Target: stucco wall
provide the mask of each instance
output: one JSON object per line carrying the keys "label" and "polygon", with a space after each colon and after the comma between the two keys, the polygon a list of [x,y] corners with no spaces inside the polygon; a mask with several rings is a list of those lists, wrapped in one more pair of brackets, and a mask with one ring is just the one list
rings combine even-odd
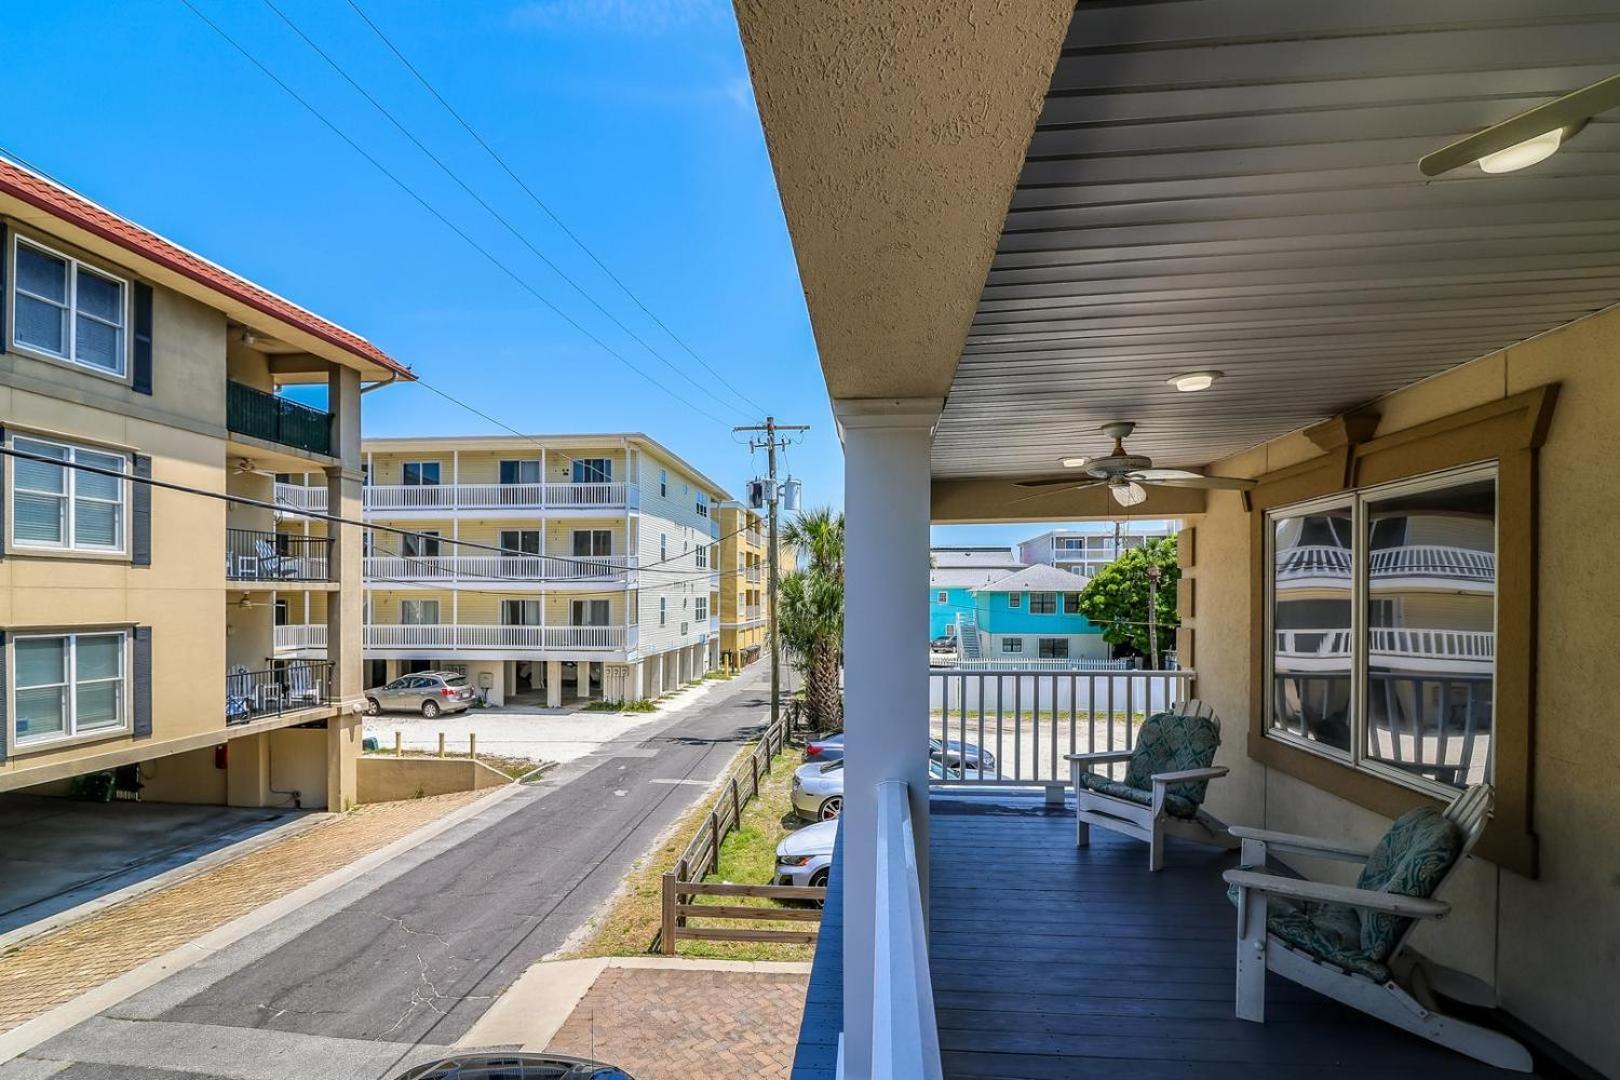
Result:
{"label": "stucco wall", "polygon": [[[1620,726],[1613,721],[1612,693],[1620,669],[1613,643],[1620,638],[1620,590],[1614,585],[1613,514],[1620,492],[1620,384],[1614,361],[1620,354],[1620,311],[1610,311],[1410,388],[1381,402],[1380,436],[1554,381],[1562,387],[1540,464],[1538,647],[1534,744],[1534,826],[1540,842],[1540,874],[1534,881],[1476,859],[1460,874],[1449,897],[1457,909],[1451,920],[1421,928],[1413,944],[1438,959],[1496,982],[1505,1009],[1606,1075],[1620,1075],[1620,1039],[1614,1028],[1613,988],[1620,983]],[[1211,787],[1210,809],[1227,821],[1372,841],[1387,827],[1388,820],[1247,758],[1250,632],[1249,521],[1236,494],[1211,492],[1207,512],[1195,520],[1197,552],[1196,663],[1199,693],[1225,717],[1221,761],[1233,767],[1232,777]],[[1254,476],[1314,456],[1314,446],[1292,435],[1214,466],[1221,474]],[[1309,866],[1311,874],[1344,876],[1332,866]]]}
{"label": "stucco wall", "polygon": [[358,772],[358,802],[363,803],[393,801],[466,791],[482,790],[510,783],[510,778],[485,764],[471,759],[368,757],[360,758]]}

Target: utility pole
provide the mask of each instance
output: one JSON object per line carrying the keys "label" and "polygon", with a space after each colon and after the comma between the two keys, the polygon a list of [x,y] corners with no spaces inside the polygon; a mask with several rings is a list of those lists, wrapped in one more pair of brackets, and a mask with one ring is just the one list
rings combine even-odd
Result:
{"label": "utility pole", "polygon": [[771,726],[775,728],[780,716],[780,648],[778,630],[779,543],[778,539],[780,490],[777,474],[777,454],[779,448],[786,445],[786,441],[778,438],[778,432],[800,432],[809,430],[809,425],[778,425],[772,416],[767,416],[764,424],[734,427],[737,432],[763,433],[763,438],[750,437],[750,451],[765,448],[768,456],[768,487],[766,494],[768,509],[768,580],[769,614],[768,632],[771,657]]}
{"label": "utility pole", "polygon": [[1158,589],[1162,573],[1161,567],[1151,562],[1146,569],[1149,588],[1148,610],[1147,614],[1151,670],[1159,670],[1159,651],[1157,617],[1157,605]]}

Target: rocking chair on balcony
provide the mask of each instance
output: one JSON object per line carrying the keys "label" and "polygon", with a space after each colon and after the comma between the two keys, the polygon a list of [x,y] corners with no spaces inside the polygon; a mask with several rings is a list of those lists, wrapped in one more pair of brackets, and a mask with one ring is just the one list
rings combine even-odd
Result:
{"label": "rocking chair on balcony", "polygon": [[[1139,729],[1135,750],[1068,755],[1077,805],[1077,847],[1087,847],[1093,825],[1148,841],[1150,871],[1163,869],[1166,834],[1231,848],[1238,846],[1224,826],[1201,810],[1209,780],[1226,776],[1229,769],[1212,765],[1219,742],[1219,721],[1211,707],[1196,699],[1149,717]],[[1129,762],[1123,782],[1091,770],[1093,766]]]}
{"label": "rocking chair on balcony", "polygon": [[[1263,1023],[1267,970],[1410,1032],[1494,1066],[1528,1072],[1533,1068],[1529,1051],[1507,1035],[1438,1012],[1433,990],[1467,1004],[1494,1005],[1494,992],[1475,979],[1431,964],[1405,947],[1418,919],[1444,918],[1451,906],[1435,897],[1469,853],[1485,828],[1494,794],[1488,783],[1469,787],[1443,811],[1421,806],[1398,818],[1375,847],[1370,850],[1348,843],[1240,827],[1230,830],[1242,840],[1242,867],[1224,874],[1238,911],[1236,1016]],[[1264,867],[1271,852],[1365,864],[1355,888],[1265,873]]]}

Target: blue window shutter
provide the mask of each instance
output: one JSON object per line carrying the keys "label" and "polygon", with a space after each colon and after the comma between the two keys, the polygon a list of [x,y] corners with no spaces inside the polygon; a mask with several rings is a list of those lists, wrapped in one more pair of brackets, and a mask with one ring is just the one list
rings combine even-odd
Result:
{"label": "blue window shutter", "polygon": [[140,478],[151,479],[151,456],[136,454],[133,459],[133,474],[137,479],[132,482],[131,503],[131,563],[135,566],[151,566],[151,485],[140,482]]}
{"label": "blue window shutter", "polygon": [[133,287],[133,356],[132,389],[136,392],[149,395],[153,394],[153,293],[150,285],[137,281]]}
{"label": "blue window shutter", "polygon": [[8,664],[9,652],[6,648],[6,631],[0,631],[0,761],[5,760],[7,743],[10,736],[10,723],[7,711],[8,687]]}
{"label": "blue window shutter", "polygon": [[132,715],[132,733],[135,738],[149,738],[152,734],[152,628],[148,626],[137,626],[133,630]]}

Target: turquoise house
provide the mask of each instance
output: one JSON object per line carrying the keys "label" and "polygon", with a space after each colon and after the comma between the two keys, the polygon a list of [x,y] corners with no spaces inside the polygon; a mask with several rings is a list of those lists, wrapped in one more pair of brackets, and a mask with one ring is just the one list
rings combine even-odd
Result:
{"label": "turquoise house", "polygon": [[962,546],[958,547],[934,547],[931,551],[929,614],[930,618],[930,639],[941,637],[955,624],[959,613],[973,616],[976,611],[975,590],[1025,568],[1006,547]]}
{"label": "turquoise house", "polygon": [[1102,630],[1079,613],[1078,598],[1088,583],[1087,579],[1056,567],[1038,564],[997,577],[970,590],[985,658],[1045,660],[1074,659],[1103,660],[1109,657],[1109,647],[1102,637]]}

